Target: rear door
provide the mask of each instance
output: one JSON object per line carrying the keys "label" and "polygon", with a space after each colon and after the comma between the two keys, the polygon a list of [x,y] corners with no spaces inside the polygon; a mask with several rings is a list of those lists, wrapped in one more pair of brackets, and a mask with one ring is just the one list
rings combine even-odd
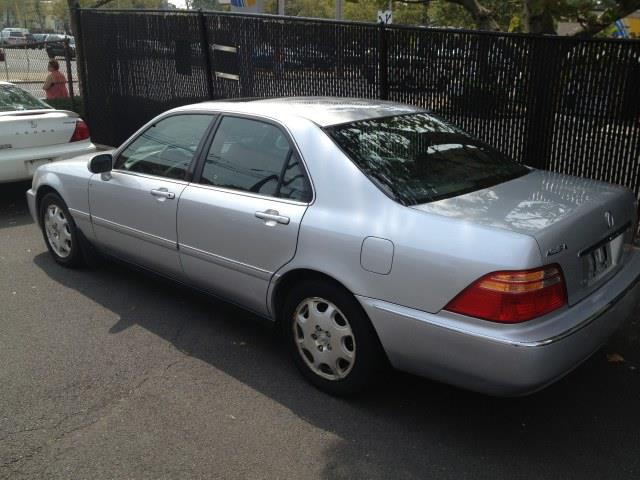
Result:
{"label": "rear door", "polygon": [[290,138],[280,126],[261,120],[226,115],[221,119],[210,147],[206,152],[200,174],[184,191],[181,197],[178,214],[178,228],[180,256],[185,273],[191,282],[200,287],[260,313],[267,313],[266,298],[268,286],[273,273],[293,258],[296,250],[299,226],[312,196],[311,187],[300,156]]}
{"label": "rear door", "polygon": [[114,169],[109,174],[93,175],[89,185],[89,196],[92,220],[97,241],[106,249],[117,256],[173,277],[183,278],[177,250],[176,218],[178,201],[187,184],[187,175],[214,116],[194,113],[168,116],[158,121],[132,141],[115,159]]}

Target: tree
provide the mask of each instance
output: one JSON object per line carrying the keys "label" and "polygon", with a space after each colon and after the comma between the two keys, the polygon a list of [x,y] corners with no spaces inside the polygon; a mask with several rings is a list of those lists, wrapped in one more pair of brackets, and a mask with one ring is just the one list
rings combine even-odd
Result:
{"label": "tree", "polygon": [[[519,0],[520,6],[520,24],[526,33],[556,34],[556,25],[559,20],[578,21],[583,27],[577,36],[592,36],[605,29],[617,20],[624,17],[640,9],[640,0]],[[440,0],[441,3],[447,3],[461,7],[471,16],[477,28],[483,30],[504,30],[497,20],[498,14],[494,13],[504,11],[503,5],[509,6],[512,2],[497,2],[493,0]],[[429,6],[438,0],[393,0],[397,3],[419,3]]]}

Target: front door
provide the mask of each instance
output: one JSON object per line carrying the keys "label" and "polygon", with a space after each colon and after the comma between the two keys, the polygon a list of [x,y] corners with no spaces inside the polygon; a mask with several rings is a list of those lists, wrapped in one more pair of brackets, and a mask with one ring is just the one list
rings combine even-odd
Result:
{"label": "front door", "polygon": [[91,214],[96,240],[103,248],[117,256],[165,274],[179,278],[183,277],[177,250],[176,216],[179,198],[187,185],[186,174],[195,157],[198,148],[213,117],[209,115],[195,114],[180,114],[161,119],[138,136],[115,158],[114,168],[109,174],[95,175],[90,179],[89,194]]}
{"label": "front door", "polygon": [[296,250],[299,226],[311,198],[311,189],[299,155],[282,129],[274,124],[242,117],[224,116],[221,121],[204,161],[201,173],[183,192],[178,210],[178,235],[181,261],[188,279],[198,286],[260,313],[267,313],[266,298],[268,286],[273,273],[293,258]]}

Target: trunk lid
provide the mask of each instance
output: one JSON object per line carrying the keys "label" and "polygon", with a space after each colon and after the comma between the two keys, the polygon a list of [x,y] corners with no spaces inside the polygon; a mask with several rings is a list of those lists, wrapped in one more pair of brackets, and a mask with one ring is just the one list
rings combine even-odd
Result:
{"label": "trunk lid", "polygon": [[29,148],[69,143],[75,129],[77,116],[75,113],[50,109],[32,110],[5,112],[0,112],[0,150]]}
{"label": "trunk lid", "polygon": [[618,269],[624,261],[624,245],[632,242],[632,228],[636,220],[636,200],[632,192],[622,187],[591,180],[543,171],[534,170],[527,175],[498,185],[456,197],[412,207],[420,210],[532,236],[536,239],[539,246],[543,264],[559,264],[562,268],[566,283],[569,305],[575,304],[606,282]]}

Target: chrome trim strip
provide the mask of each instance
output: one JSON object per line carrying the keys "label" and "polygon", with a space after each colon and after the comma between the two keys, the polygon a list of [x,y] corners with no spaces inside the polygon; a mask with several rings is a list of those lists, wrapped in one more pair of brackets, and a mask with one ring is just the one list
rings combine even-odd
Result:
{"label": "chrome trim strip", "polygon": [[549,345],[562,340],[587,327],[596,320],[608,311],[633,289],[640,281],[640,274],[636,279],[629,284],[623,291],[605,305],[581,322],[573,327],[557,335],[540,340],[534,341],[520,341],[472,332],[452,326],[443,322],[426,321],[409,316],[403,310],[404,307],[386,302],[366,297],[376,309],[397,315],[410,320],[425,322],[430,325],[443,328],[454,332],[472,336],[491,341],[504,344],[515,347],[541,347]]}
{"label": "chrome trim strip", "polygon": [[214,263],[220,266],[227,268],[265,280],[269,280],[272,276],[272,272],[241,262],[190,246],[185,244],[179,243],[179,250],[184,254],[209,262]]}
{"label": "chrome trim strip", "polygon": [[91,217],[90,214],[73,208],[68,207],[69,212],[72,214],[72,217],[76,217],[79,219],[89,221]]}
{"label": "chrome trim strip", "polygon": [[607,244],[619,236],[625,233],[631,226],[631,222],[628,222],[620,228],[614,231],[604,238],[593,245],[578,252],[578,257],[581,258],[587,255],[601,247]]}
{"label": "chrome trim strip", "polygon": [[238,81],[240,80],[240,76],[235,74],[230,74],[217,71],[215,71],[215,76],[218,78],[228,79]]}
{"label": "chrome trim strip", "polygon": [[284,198],[265,195],[257,194],[255,193],[215,186],[196,183],[192,183],[188,186],[199,188],[211,190],[218,191],[222,193],[226,193],[248,197],[268,200],[280,203],[285,203],[295,205],[304,206],[308,206],[309,203],[288,199]]}
{"label": "chrome trim strip", "polygon": [[226,52],[235,53],[237,52],[237,48],[232,46],[228,46],[219,44],[213,44],[212,46],[213,50],[223,51]]}
{"label": "chrome trim strip", "polygon": [[95,216],[92,216],[92,223],[95,225],[101,226],[126,235],[161,246],[167,248],[174,250],[178,250],[177,242],[133,228]]}
{"label": "chrome trim strip", "polygon": [[119,174],[124,174],[144,178],[154,180],[158,180],[181,185],[188,185],[189,182],[183,180],[175,179],[147,174],[118,169],[113,169],[112,172],[116,172]]}

